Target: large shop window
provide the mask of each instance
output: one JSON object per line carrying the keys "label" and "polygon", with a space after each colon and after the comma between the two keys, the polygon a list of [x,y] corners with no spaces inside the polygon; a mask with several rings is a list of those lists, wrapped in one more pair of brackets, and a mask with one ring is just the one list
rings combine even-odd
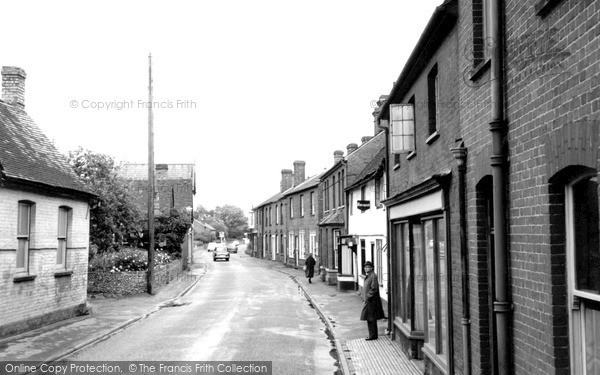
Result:
{"label": "large shop window", "polygon": [[567,262],[569,293],[570,345],[572,374],[580,374],[584,375],[600,373],[600,296],[600,275],[599,194],[597,173],[578,178],[566,187],[566,223],[567,245]]}
{"label": "large shop window", "polygon": [[442,216],[412,218],[407,221],[400,222],[394,225],[395,243],[397,254],[397,274],[401,276],[396,279],[397,303],[395,307],[396,321],[403,326],[415,336],[424,336],[425,344],[431,353],[446,359],[448,351],[447,269],[446,268],[446,240],[445,221]]}

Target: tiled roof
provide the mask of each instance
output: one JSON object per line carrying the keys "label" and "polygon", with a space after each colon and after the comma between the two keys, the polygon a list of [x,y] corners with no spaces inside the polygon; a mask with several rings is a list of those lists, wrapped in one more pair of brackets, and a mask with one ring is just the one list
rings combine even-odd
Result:
{"label": "tiled roof", "polygon": [[318,186],[320,182],[320,177],[326,172],[324,172],[317,175],[310,177],[306,180],[300,184],[295,187],[294,187],[283,194],[285,196],[292,194],[312,188]]}
{"label": "tiled roof", "polygon": [[319,226],[334,225],[344,225],[345,220],[344,219],[343,211],[342,210],[338,210],[332,213],[331,213],[324,217],[322,221],[318,224]]}
{"label": "tiled roof", "polygon": [[48,187],[62,189],[67,189],[92,196],[69,165],[66,156],[60,153],[23,109],[4,102],[0,100],[0,168],[3,178],[9,180],[13,179],[26,181]]}
{"label": "tiled roof", "polygon": [[362,183],[367,180],[371,179],[379,170],[382,166],[385,159],[386,153],[386,149],[382,148],[369,162],[361,172],[357,176],[353,181],[346,189],[351,189]]}
{"label": "tiled roof", "polygon": [[364,170],[376,155],[380,153],[382,149],[385,149],[385,132],[380,132],[368,141],[360,146],[358,149],[346,157],[347,168],[346,173],[346,186],[351,186],[355,184],[362,174]]}

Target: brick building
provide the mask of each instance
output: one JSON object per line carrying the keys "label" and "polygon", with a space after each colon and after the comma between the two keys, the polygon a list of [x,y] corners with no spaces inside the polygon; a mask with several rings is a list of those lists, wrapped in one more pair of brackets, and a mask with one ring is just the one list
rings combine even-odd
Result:
{"label": "brick building", "polygon": [[[322,174],[319,189],[323,198],[323,218],[319,223],[319,241],[321,245],[321,264],[325,271],[322,275],[329,286],[338,283],[339,263],[339,241],[340,237],[346,234],[345,190],[346,170],[346,165],[343,151],[337,149],[334,153],[334,164]],[[347,151],[350,153],[359,147],[356,144],[350,144]],[[345,280],[352,284],[352,279],[351,275],[346,275]]]}
{"label": "brick building", "polygon": [[2,98],[0,104],[0,211],[2,219],[0,223],[0,314],[0,337],[18,333],[74,316],[83,311],[86,305],[89,238],[89,201],[93,196],[84,187],[70,167],[65,156],[61,155],[24,110],[25,71],[15,67],[2,67]]}
{"label": "brick building", "polygon": [[[589,1],[448,0],[438,7],[395,85],[379,117],[388,126],[389,150],[406,148],[416,151],[406,154],[390,152],[388,198],[385,202],[391,226],[392,286],[394,337],[411,355],[425,359],[426,374],[600,374],[600,274],[598,182],[600,135],[599,27],[600,3]],[[401,132],[399,126],[414,120],[414,132]]]}
{"label": "brick building", "polygon": [[[185,213],[189,208],[193,208],[193,197],[196,192],[195,169],[195,164],[155,164],[155,213],[165,215],[169,213],[172,208],[181,213]],[[148,164],[133,164],[129,163],[122,165],[118,172],[118,176],[127,183],[134,198],[134,202],[140,213],[147,214],[148,198]]]}
{"label": "brick building", "polygon": [[[321,261],[321,253],[319,248],[318,235],[318,223],[323,218],[320,190],[319,191],[320,174],[309,178],[283,194],[280,204],[283,204],[283,212],[286,217],[287,215],[285,228],[287,235],[287,240],[286,264],[294,266],[303,266],[305,260],[309,253],[313,254],[318,266]],[[299,182],[303,175],[299,175]],[[286,239],[282,236],[282,240]]]}

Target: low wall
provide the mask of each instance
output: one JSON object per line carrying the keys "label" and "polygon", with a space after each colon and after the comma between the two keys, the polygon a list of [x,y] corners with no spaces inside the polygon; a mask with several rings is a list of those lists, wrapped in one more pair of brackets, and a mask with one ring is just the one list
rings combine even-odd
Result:
{"label": "low wall", "polygon": [[[88,294],[98,294],[127,295],[145,293],[147,289],[147,275],[146,271],[137,271],[133,272],[88,272]],[[157,269],[155,275],[156,286],[160,287],[167,284],[182,273],[182,261],[179,259]]]}

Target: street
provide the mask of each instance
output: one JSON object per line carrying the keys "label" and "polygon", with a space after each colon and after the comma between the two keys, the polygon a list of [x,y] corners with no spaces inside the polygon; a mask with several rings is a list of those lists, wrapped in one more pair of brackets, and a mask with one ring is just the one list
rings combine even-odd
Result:
{"label": "street", "polygon": [[335,350],[325,331],[325,326],[297,286],[288,276],[257,264],[241,250],[236,254],[231,254],[230,261],[213,262],[211,252],[202,253],[202,257],[194,262],[208,262],[208,271],[204,277],[188,294],[166,307],[103,341],[73,354],[66,360],[123,360],[258,361],[273,361],[273,374],[333,374],[337,371]]}

